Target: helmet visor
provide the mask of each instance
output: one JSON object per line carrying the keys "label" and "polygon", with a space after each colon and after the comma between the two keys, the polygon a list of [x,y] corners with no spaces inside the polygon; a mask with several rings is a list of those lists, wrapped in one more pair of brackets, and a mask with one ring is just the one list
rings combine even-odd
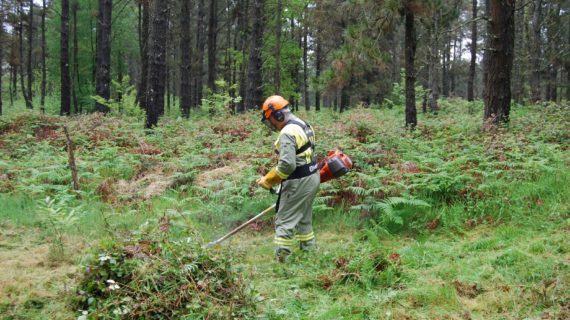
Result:
{"label": "helmet visor", "polygon": [[262,110],[261,115],[261,122],[269,129],[273,131],[277,130],[276,129],[276,127],[271,123],[269,119],[265,117],[265,111]]}

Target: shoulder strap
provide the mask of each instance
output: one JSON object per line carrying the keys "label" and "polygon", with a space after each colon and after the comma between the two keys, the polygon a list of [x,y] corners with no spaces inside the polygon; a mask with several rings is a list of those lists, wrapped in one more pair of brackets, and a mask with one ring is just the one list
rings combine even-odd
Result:
{"label": "shoulder strap", "polygon": [[311,139],[314,135],[314,133],[311,127],[308,123],[305,123],[292,119],[287,122],[287,124],[294,124],[300,126],[303,130],[307,136],[308,142],[296,150],[297,155],[302,153],[306,151],[310,148],[314,148],[315,146]]}

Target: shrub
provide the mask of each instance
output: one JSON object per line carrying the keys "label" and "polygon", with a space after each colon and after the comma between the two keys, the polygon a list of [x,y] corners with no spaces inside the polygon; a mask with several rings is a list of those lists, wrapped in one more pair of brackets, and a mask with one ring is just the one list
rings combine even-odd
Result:
{"label": "shrub", "polygon": [[244,281],[234,267],[232,255],[227,252],[213,252],[202,249],[193,233],[180,237],[170,236],[170,225],[167,218],[162,218],[151,233],[139,233],[128,238],[101,243],[86,260],[83,276],[78,287],[78,292],[73,301],[73,306],[81,311],[83,316],[101,319],[158,319],[247,318],[254,310],[253,299],[254,295],[251,289]]}

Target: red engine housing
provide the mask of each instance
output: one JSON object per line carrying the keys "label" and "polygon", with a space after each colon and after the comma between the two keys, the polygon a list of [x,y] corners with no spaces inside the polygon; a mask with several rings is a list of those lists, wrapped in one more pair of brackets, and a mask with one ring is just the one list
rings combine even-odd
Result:
{"label": "red engine housing", "polygon": [[342,176],[351,170],[353,166],[352,160],[340,150],[336,149],[328,152],[327,156],[319,162],[319,166],[321,183],[323,183]]}

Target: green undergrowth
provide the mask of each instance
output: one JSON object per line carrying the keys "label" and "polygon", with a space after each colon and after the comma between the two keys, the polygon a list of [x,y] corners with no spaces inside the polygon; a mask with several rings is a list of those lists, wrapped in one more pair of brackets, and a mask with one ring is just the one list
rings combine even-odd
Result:
{"label": "green undergrowth", "polygon": [[84,260],[82,264],[83,273],[73,300],[73,305],[85,318],[108,319],[229,319],[251,318],[255,311],[255,293],[252,287],[244,281],[241,270],[233,265],[237,257],[225,251],[210,252],[200,247],[199,236],[185,228],[177,228],[166,216],[152,224],[146,224],[127,238],[118,238],[101,242]]}
{"label": "green undergrowth", "polygon": [[[188,121],[168,114],[153,132],[144,131],[140,116],[91,114],[64,118],[11,108],[0,121],[0,219],[12,226],[34,231],[52,248],[63,247],[50,263],[101,266],[108,276],[78,273],[74,279],[76,286],[61,298],[76,301],[70,305],[70,318],[81,316],[81,310],[102,318],[125,317],[152,317],[155,304],[169,305],[173,316],[207,317],[208,312],[246,318],[256,313],[267,319],[429,319],[437,318],[510,319],[564,315],[568,308],[568,244],[563,240],[568,228],[569,140],[570,109],[565,105],[513,106],[510,125],[498,128],[482,128],[482,103],[451,99],[441,101],[439,115],[419,114],[419,125],[413,132],[403,129],[403,108],[354,108],[341,114],[325,109],[319,112],[298,112],[315,127],[319,155],[338,146],[355,161],[354,171],[342,178],[322,185],[314,206],[314,223],[320,246],[314,254],[296,253],[288,266],[276,265],[272,259],[271,214],[244,231],[223,250],[203,251],[199,247],[273,204],[275,197],[255,185],[255,180],[277,161],[271,147],[275,137],[259,124],[257,112],[224,116],[197,110]],[[201,293],[215,291],[217,278],[235,279],[235,289],[249,302],[241,306],[231,297],[209,297]],[[75,148],[80,190],[72,190],[63,125],[68,126]],[[190,275],[180,270],[189,261],[210,261],[224,272],[210,277],[206,265]],[[180,301],[174,290],[204,276],[213,286],[202,292],[195,286]],[[98,260],[105,252],[120,264],[121,278],[109,279],[109,266]],[[128,248],[151,242],[152,255],[131,260]],[[168,220],[168,236],[140,232],[160,223]],[[41,308],[26,314],[26,318],[41,318]],[[112,279],[125,291],[108,291]],[[145,307],[130,302],[144,296]],[[167,297],[150,299],[162,292],[174,292]],[[87,249],[75,250],[74,242],[84,243]],[[125,289],[133,287],[140,297]]]}

